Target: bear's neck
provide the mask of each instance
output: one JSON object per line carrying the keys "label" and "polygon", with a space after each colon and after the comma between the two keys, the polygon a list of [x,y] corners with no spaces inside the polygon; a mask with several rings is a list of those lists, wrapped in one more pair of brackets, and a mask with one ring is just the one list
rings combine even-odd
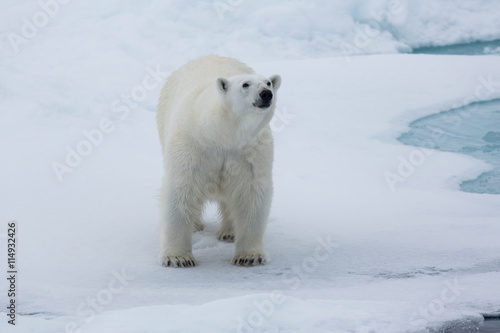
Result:
{"label": "bear's neck", "polygon": [[208,110],[201,116],[200,129],[204,138],[204,142],[210,143],[229,150],[238,149],[242,149],[255,145],[259,136],[263,129],[267,127],[272,117],[273,110],[263,113],[251,112],[239,117],[222,102],[216,105],[212,110]]}

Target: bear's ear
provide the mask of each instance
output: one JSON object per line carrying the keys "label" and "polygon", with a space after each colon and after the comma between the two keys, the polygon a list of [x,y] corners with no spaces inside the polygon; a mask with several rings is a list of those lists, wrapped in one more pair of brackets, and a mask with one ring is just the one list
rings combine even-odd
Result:
{"label": "bear's ear", "polygon": [[220,77],[218,78],[217,79],[216,84],[219,91],[224,94],[226,93],[229,87],[229,82],[226,78]]}
{"label": "bear's ear", "polygon": [[281,79],[280,75],[274,74],[276,75],[272,75],[269,79],[272,83],[274,89],[277,90],[278,90],[281,84]]}

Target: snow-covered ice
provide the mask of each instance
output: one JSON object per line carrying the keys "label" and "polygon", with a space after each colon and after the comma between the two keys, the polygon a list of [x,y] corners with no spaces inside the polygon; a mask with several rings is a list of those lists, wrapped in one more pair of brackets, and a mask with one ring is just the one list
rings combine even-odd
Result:
{"label": "snow-covered ice", "polygon": [[[415,48],[500,39],[500,2],[439,0],[423,5],[418,1],[262,1],[145,1],[67,2],[2,1],[0,65],[0,243],[0,261],[6,263],[5,237],[8,221],[18,221],[17,326],[8,325],[5,305],[0,310],[0,332],[17,332],[433,332],[444,327],[478,327],[484,314],[500,315],[500,241],[500,195],[464,193],[459,184],[491,169],[491,165],[470,156],[403,145],[397,139],[414,120],[476,101],[500,98],[500,59],[497,52],[479,56],[404,54]],[[194,254],[201,264],[191,269],[169,269],[155,264],[159,249],[157,196],[162,172],[162,160],[155,124],[155,105],[162,82],[170,71],[192,58],[209,53],[237,57],[264,75],[279,73],[283,79],[276,116],[272,124],[275,133],[274,198],[266,239],[272,262],[263,267],[243,268],[229,265],[234,245],[218,242],[214,236],[217,225],[213,207],[206,209],[207,229],[193,236]],[[7,305],[7,280],[0,283],[0,302]]]}

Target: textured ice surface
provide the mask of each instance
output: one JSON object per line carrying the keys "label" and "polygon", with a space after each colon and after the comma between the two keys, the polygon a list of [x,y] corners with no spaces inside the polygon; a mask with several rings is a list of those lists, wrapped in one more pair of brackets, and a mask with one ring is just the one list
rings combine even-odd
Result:
{"label": "textured ice surface", "polygon": [[463,153],[488,162],[493,166],[493,170],[480,175],[477,179],[466,181],[461,184],[461,189],[468,192],[500,194],[500,99],[491,101],[475,103],[422,118],[415,121],[410,124],[411,131],[405,133],[399,137],[400,141],[406,144],[452,152]]}
{"label": "textured ice surface", "polygon": [[[486,170],[483,163],[465,155],[436,151],[410,172],[401,171],[401,160],[412,160],[421,150],[394,141],[412,120],[446,109],[474,94],[480,76],[500,79],[500,56],[438,56],[418,54],[389,54],[424,47],[500,39],[500,0],[440,0],[424,2],[417,0],[277,1],[164,1],[110,0],[106,1],[2,0],[0,7],[0,31],[3,42],[0,52],[0,243],[0,261],[5,259],[5,223],[15,218],[19,223],[19,325],[7,325],[6,308],[0,308],[0,333],[107,332],[279,332],[324,332],[427,333],[479,325],[483,314],[500,314],[499,234],[500,196],[472,194],[456,190],[460,179],[471,179]],[[208,217],[205,230],[193,235],[193,251],[201,265],[187,270],[165,269],[154,262],[159,249],[158,193],[162,175],[162,160],[153,111],[165,76],[188,60],[211,52],[239,58],[264,75],[281,74],[283,79],[275,123],[274,199],[265,241],[273,262],[250,270],[230,265],[234,245],[220,242],[214,236],[219,224]],[[82,148],[102,120],[109,118],[115,128],[97,141],[59,182],[51,163],[67,163],[70,149]],[[0,304],[8,304],[6,278],[0,279]],[[498,128],[479,133],[491,145]],[[384,175],[390,172],[398,179],[392,190]],[[26,38],[16,45],[10,32]],[[319,246],[330,239],[333,245],[326,251]],[[500,98],[498,89],[487,98]],[[35,19],[39,28],[29,30]],[[499,47],[489,46],[491,55]],[[49,4],[53,15],[46,14]]]}

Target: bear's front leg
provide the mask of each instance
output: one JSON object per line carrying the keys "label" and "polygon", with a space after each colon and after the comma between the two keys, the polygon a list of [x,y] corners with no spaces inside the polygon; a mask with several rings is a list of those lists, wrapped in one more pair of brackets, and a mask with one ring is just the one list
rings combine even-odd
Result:
{"label": "bear's front leg", "polygon": [[160,263],[167,267],[192,267],[197,264],[192,253],[192,234],[195,228],[196,221],[199,221],[201,217],[201,205],[197,203],[193,192],[185,189],[176,189],[167,186],[162,202],[164,206],[162,221],[162,242],[161,240],[162,250],[159,257]]}
{"label": "bear's front leg", "polygon": [[269,256],[264,249],[263,239],[270,208],[272,192],[272,188],[268,188],[248,192],[242,198],[241,196],[233,202],[232,209],[235,215],[234,223],[235,235],[235,253],[232,259],[232,264],[240,266],[248,266],[263,265],[269,262]]}

